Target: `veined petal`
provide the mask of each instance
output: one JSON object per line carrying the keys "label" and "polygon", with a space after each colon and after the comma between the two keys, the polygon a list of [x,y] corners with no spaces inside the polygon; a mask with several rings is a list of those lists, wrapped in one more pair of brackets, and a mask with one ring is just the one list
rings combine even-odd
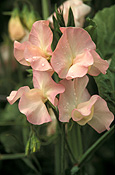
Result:
{"label": "veined petal", "polygon": [[61,94],[60,93],[59,102],[59,106],[58,104],[59,112],[59,120],[62,122],[69,122],[69,120],[71,117],[71,113],[74,108],[76,108],[77,104],[77,100],[75,91],[74,86],[74,81],[71,80],[69,81],[65,79],[60,82],[63,86],[64,84],[65,90],[65,92]]}
{"label": "veined petal", "polygon": [[77,27],[65,27],[67,28],[61,27],[60,29],[63,34],[62,36],[65,35],[67,35],[67,39],[69,43],[72,53],[75,59],[76,55],[80,54],[84,52],[84,49],[91,49],[95,50],[96,48],[96,47],[89,34],[88,33],[88,32],[81,28]]}
{"label": "veined petal", "polygon": [[74,86],[77,99],[77,104],[87,101],[90,99],[90,95],[87,90],[86,87],[88,83],[89,79],[87,75],[85,75],[85,76],[80,78],[76,78],[72,81],[74,81]]}
{"label": "veined petal", "polygon": [[98,95],[97,100],[94,105],[94,115],[92,119],[93,120],[91,120],[87,123],[92,126],[90,127],[93,127],[96,131],[100,133],[106,130],[106,129],[108,130],[110,129],[110,125],[113,121],[114,119],[114,115],[113,115],[111,111],[110,113],[108,106],[107,108],[107,104],[106,101],[99,96]]}
{"label": "veined petal", "polygon": [[53,39],[53,35],[51,30],[49,26],[47,25],[49,25],[49,21],[41,20],[42,21],[37,21],[33,24],[32,29],[29,36],[29,41],[34,45],[35,45],[45,52],[48,52],[50,54],[52,53],[51,48],[51,44]]}
{"label": "veined petal", "polygon": [[82,77],[87,74],[89,67],[90,66],[92,65],[94,61],[93,62],[93,58],[89,51],[90,50],[85,49],[84,53],[77,55],[75,59],[73,59],[73,65],[70,67],[66,76],[67,79],[70,79],[78,77]]}
{"label": "veined petal", "polygon": [[28,59],[30,63],[32,68],[34,69],[32,70],[43,71],[52,71],[53,70],[49,62],[43,57],[40,56],[36,56],[31,59]]}
{"label": "veined petal", "polygon": [[24,52],[25,48],[30,44],[28,41],[22,42],[24,43],[18,43],[20,42],[16,41],[14,43],[14,56],[19,63],[25,65],[26,66],[30,66],[26,60],[25,61]]}
{"label": "veined petal", "polygon": [[31,89],[27,86],[25,86],[18,89],[20,90],[17,91],[12,91],[8,97],[7,98],[8,102],[11,104],[15,103],[23,94],[24,93],[29,91]]}
{"label": "veined petal", "polygon": [[63,34],[59,41],[55,50],[52,55],[51,62],[51,64],[54,69],[58,74],[60,78],[65,78],[70,66],[71,66],[73,59],[72,51],[71,50],[67,37],[66,33],[64,36]]}
{"label": "veined petal", "polygon": [[51,120],[51,118],[43,101],[42,100],[42,95],[40,90],[36,89],[34,89],[30,90],[30,91],[23,94],[19,102],[19,108],[20,112],[26,115],[27,116],[27,120],[31,123],[37,125],[38,125],[52,121]]}
{"label": "veined petal", "polygon": [[[83,76],[87,73],[88,69],[88,65],[89,66],[93,64],[93,58],[89,51],[91,49],[95,49],[95,45],[91,39],[90,35],[84,30],[80,28],[70,27],[68,28],[60,28],[63,33],[63,34],[59,41],[55,50],[52,55],[51,64],[54,69],[58,74],[60,78],[64,78],[71,79],[76,77]],[[76,65],[78,65],[78,72],[76,69]],[[69,74],[68,72],[69,70]]]}
{"label": "veined petal", "polygon": [[77,64],[73,64],[75,65],[72,65],[68,71],[67,75],[66,76],[67,81],[68,80],[78,77],[82,77],[87,74],[88,70],[88,67],[85,67]]}
{"label": "veined petal", "polygon": [[39,89],[42,90],[42,91],[45,97],[46,96],[49,100],[49,102],[50,100],[53,105],[54,105],[54,101],[57,94],[63,93],[65,89],[63,85],[55,83],[51,77],[51,76],[48,72],[44,72],[36,71],[34,69],[33,74],[33,81],[34,87]]}
{"label": "veined petal", "polygon": [[88,101],[78,104],[77,108],[72,111],[72,119],[77,122],[77,123],[81,125],[85,125],[87,122],[91,120],[94,114],[94,105],[98,98],[98,96],[96,95],[94,96],[92,96],[89,101]]}
{"label": "veined petal", "polygon": [[91,67],[88,72],[90,75],[95,76],[99,75],[99,73],[107,74],[106,73],[107,68],[108,70],[109,65],[107,61],[102,59],[101,58],[94,50],[91,50],[90,53],[92,54],[94,61],[94,63]]}

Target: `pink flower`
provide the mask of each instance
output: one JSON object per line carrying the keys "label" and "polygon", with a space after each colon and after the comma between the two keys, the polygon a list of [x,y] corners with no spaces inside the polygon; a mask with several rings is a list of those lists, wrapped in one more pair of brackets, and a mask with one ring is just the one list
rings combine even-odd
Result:
{"label": "pink flower", "polygon": [[100,72],[104,74],[105,74],[107,69],[108,69],[109,65],[106,60],[101,59],[99,55],[95,52],[96,47],[90,36],[84,29],[75,27],[69,27],[67,28],[60,28],[63,34],[59,41],[55,50],[52,55],[51,64],[54,69],[58,74],[60,78],[72,79],[78,77],[82,77],[86,74],[89,73],[90,75],[97,76]]}
{"label": "pink flower", "polygon": [[52,31],[50,29],[48,25],[49,25],[49,22],[47,21],[41,20],[43,21],[38,21],[33,24],[31,31],[29,35],[29,40],[22,43],[20,43],[16,41],[14,43],[14,55],[18,62],[24,65],[28,66],[32,65],[30,66],[35,70],[43,71],[52,70],[52,68],[49,62],[47,61],[49,61],[52,54],[51,45],[53,37]]}
{"label": "pink flower", "polygon": [[49,100],[54,106],[55,98],[56,100],[56,95],[60,93],[63,93],[65,89],[64,89],[63,85],[55,83],[48,72],[43,72],[33,71],[33,81],[34,89],[30,89],[29,87],[25,86],[26,87],[22,87],[17,91],[12,91],[9,97],[7,97],[7,101],[8,100],[10,104],[12,104],[17,100],[20,98],[19,105],[19,111],[27,116],[27,119],[30,123],[38,125],[51,121],[51,118],[45,105],[46,101]]}
{"label": "pink flower", "polygon": [[[65,1],[59,8],[59,9],[63,10],[63,17],[65,22],[65,26],[67,26],[69,11],[70,6],[71,8],[74,16],[75,26],[78,27],[83,27],[84,22],[85,18],[86,15],[90,12],[91,8],[87,5],[82,2],[82,0],[67,0],[69,1]],[[51,23],[53,23],[52,14],[48,19]],[[55,17],[55,12],[54,15]]]}
{"label": "pink flower", "polygon": [[80,125],[84,125],[87,123],[93,127],[96,131],[100,133],[107,129],[108,131],[110,125],[114,119],[114,117],[112,113],[109,110],[107,106],[106,101],[101,98],[101,97],[97,95],[93,95],[91,98],[86,88],[88,82],[88,78],[89,77],[85,76],[81,78],[77,78],[72,81],[73,80],[66,80],[66,79],[61,81],[61,84],[65,86],[65,91],[64,93],[60,95],[59,102],[59,120],[62,122],[69,122],[70,118],[71,118],[75,121]]}

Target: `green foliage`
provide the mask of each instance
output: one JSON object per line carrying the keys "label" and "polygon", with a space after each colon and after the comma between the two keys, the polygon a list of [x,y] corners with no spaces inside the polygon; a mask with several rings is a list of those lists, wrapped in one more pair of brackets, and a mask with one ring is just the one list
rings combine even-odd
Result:
{"label": "green foliage", "polygon": [[114,58],[114,62],[113,64],[113,59],[110,66],[111,67],[107,70],[107,74],[106,75],[100,74],[99,76],[95,77],[95,80],[97,84],[100,96],[104,99],[105,99],[107,103],[109,108],[114,115],[115,113],[115,71],[111,71],[115,68],[115,60]]}
{"label": "green foliage", "polygon": [[96,14],[94,18],[93,17],[93,21],[96,23],[97,29],[97,48],[99,48],[99,50],[103,56],[104,59],[108,59],[111,58],[115,50],[115,5],[108,8],[105,8],[97,13]]}
{"label": "green foliage", "polygon": [[108,8],[106,8],[101,11],[98,12],[93,19],[97,26],[96,31],[97,29],[97,48],[103,58],[107,58],[107,59],[111,58],[111,63],[106,75],[100,74],[99,76],[95,77],[95,80],[97,84],[99,93],[101,97],[105,99],[107,102],[109,108],[115,115],[115,49],[114,51],[115,47],[115,14],[114,16],[115,9],[115,5]]}
{"label": "green foliage", "polygon": [[34,22],[38,20],[40,20],[40,18],[39,14],[32,9],[30,11],[27,5],[23,5],[23,8],[21,12],[21,17],[23,24],[28,28],[26,29],[31,30],[31,28]]}
{"label": "green foliage", "polygon": [[70,7],[69,11],[68,20],[67,27],[71,27],[69,26],[75,27],[74,17],[71,7]]}

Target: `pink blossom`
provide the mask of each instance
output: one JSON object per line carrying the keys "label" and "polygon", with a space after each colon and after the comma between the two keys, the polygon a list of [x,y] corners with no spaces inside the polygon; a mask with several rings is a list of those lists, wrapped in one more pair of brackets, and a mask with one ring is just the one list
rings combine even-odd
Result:
{"label": "pink blossom", "polygon": [[94,95],[91,97],[86,88],[88,82],[88,78],[89,77],[85,76],[81,78],[77,78],[72,81],[73,80],[67,80],[65,79],[61,81],[61,84],[65,86],[65,92],[62,94],[60,94],[59,103],[59,120],[62,122],[69,122],[70,118],[71,118],[75,121],[80,125],[84,125],[87,123],[93,127],[96,131],[100,133],[107,129],[108,131],[110,125],[114,119],[114,117],[112,113],[109,110],[107,106],[106,101],[99,96],[98,95]]}
{"label": "pink blossom", "polygon": [[48,72],[45,72],[33,71],[33,81],[34,89],[30,89],[28,86],[22,87],[17,91],[12,91],[9,97],[7,97],[7,101],[8,100],[10,104],[12,104],[17,100],[20,98],[19,104],[19,108],[20,112],[26,115],[29,122],[33,124],[38,125],[51,121],[51,118],[45,105],[46,101],[49,100],[54,106],[55,104],[56,95],[64,92],[65,89],[64,89],[63,85],[55,83]]}
{"label": "pink blossom", "polygon": [[[74,16],[75,26],[78,27],[83,27],[84,22],[85,18],[86,15],[90,12],[91,8],[87,5],[82,2],[82,0],[67,0],[69,1],[65,1],[59,8],[59,9],[63,10],[63,17],[65,22],[65,26],[67,26],[69,11],[70,6],[71,8]],[[52,24],[53,22],[52,16],[53,16],[52,14],[48,19]],[[54,12],[54,16],[56,16],[55,14]]]}
{"label": "pink blossom", "polygon": [[109,65],[106,60],[101,59],[99,55],[95,52],[96,47],[89,34],[84,29],[75,27],[68,27],[66,28],[60,28],[63,34],[58,43],[55,50],[52,55],[51,64],[54,69],[58,74],[60,78],[72,79],[78,77],[82,77],[86,74],[89,73],[90,75],[97,76],[100,72],[104,74],[105,74],[107,69],[108,69]]}
{"label": "pink blossom", "polygon": [[51,30],[48,25],[49,25],[49,22],[47,21],[42,20],[40,21],[36,21],[33,25],[31,31],[29,35],[29,40],[22,43],[20,43],[16,41],[14,43],[14,55],[18,62],[24,65],[29,66],[31,65],[32,68],[36,70],[43,71],[52,70],[52,68],[49,62],[47,61],[49,61],[52,54],[51,45],[53,37],[52,31]]}

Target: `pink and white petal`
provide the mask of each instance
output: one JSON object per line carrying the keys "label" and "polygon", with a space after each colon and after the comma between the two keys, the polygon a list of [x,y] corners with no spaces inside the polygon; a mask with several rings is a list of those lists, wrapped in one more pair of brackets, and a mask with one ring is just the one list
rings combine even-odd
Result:
{"label": "pink and white petal", "polygon": [[63,34],[62,36],[65,35],[67,35],[67,38],[73,55],[73,57],[77,57],[75,56],[84,52],[84,49],[91,49],[95,50],[96,48],[96,47],[89,34],[88,33],[88,32],[81,28],[77,27],[69,27],[65,28],[61,27],[60,30],[61,30]]}
{"label": "pink and white petal", "polygon": [[93,65],[94,61],[92,54],[91,54],[89,49],[84,49],[84,52],[81,54],[77,55],[75,59],[73,59],[73,64],[77,64],[83,66],[88,67],[92,65]]}
{"label": "pink and white petal", "polygon": [[37,56],[33,58],[34,59],[29,60],[32,68],[35,70],[42,71],[52,71],[53,70],[50,64],[45,58],[40,56]]}
{"label": "pink and white petal", "polygon": [[48,98],[51,103],[54,104],[54,102],[56,95],[64,92],[65,88],[64,89],[63,85],[55,83],[51,77],[50,73],[46,72],[35,71],[34,69],[33,74],[33,83],[35,88],[41,89],[44,94],[44,96]]}
{"label": "pink and white petal", "polygon": [[27,116],[27,120],[31,123],[36,125],[40,125],[44,123],[50,122],[51,120],[51,118],[47,110],[47,109],[42,100],[41,93],[38,89],[33,89],[28,92],[24,94],[23,95],[20,100],[19,103],[19,108],[20,112],[26,115]]}
{"label": "pink and white petal", "polygon": [[74,86],[77,99],[78,104],[82,102],[84,102],[88,100],[89,100],[90,95],[89,94],[87,90],[86,91],[86,87],[88,83],[89,79],[87,75],[86,75],[83,77],[74,79]]}
{"label": "pink and white petal", "polygon": [[17,101],[23,94],[24,93],[29,91],[31,89],[27,86],[25,86],[18,89],[20,90],[17,91],[12,91],[10,94],[7,98],[8,101],[11,105]]}
{"label": "pink and white petal", "polygon": [[72,53],[71,50],[67,37],[66,33],[64,36],[63,34],[59,41],[55,50],[52,55],[51,62],[51,64],[55,71],[59,74],[60,78],[65,78],[66,76],[66,74],[68,70],[72,63],[73,59]]}
{"label": "pink and white petal", "polygon": [[19,63],[22,64],[26,66],[30,66],[26,60],[25,61],[24,52],[25,48],[30,44],[28,43],[30,42],[26,41],[22,43],[17,42],[19,41],[15,41],[14,44],[14,56]]}
{"label": "pink and white petal", "polygon": [[90,51],[92,55],[94,60],[94,64],[92,65],[90,70],[88,72],[90,75],[95,76],[99,75],[99,73],[107,74],[106,73],[107,68],[108,70],[109,65],[107,61],[102,59],[101,58],[94,50],[92,50]]}
{"label": "pink and white petal", "polygon": [[25,48],[24,52],[24,56],[27,62],[28,60],[29,62],[29,58],[31,60],[32,59],[36,59],[36,57],[41,56],[43,55],[42,51],[36,46],[31,44],[31,43]]}
{"label": "pink and white petal", "polygon": [[82,77],[87,74],[88,70],[88,67],[82,66],[76,63],[77,64],[72,65],[68,71],[67,75],[66,76],[67,81],[68,80],[78,77]]}
{"label": "pink and white petal", "polygon": [[70,68],[67,74],[66,78],[69,79],[75,78],[78,77],[82,77],[87,74],[89,68],[93,63],[93,58],[89,51],[90,50],[85,49],[84,53],[77,55],[75,59],[73,60],[73,64]]}
{"label": "pink and white petal", "polygon": [[71,117],[71,113],[74,108],[76,108],[77,104],[77,100],[74,88],[74,81],[69,80],[71,81],[69,81],[65,79],[60,82],[65,88],[65,92],[61,94],[60,94],[58,107],[59,111],[59,120],[62,122],[69,122],[69,121]]}
{"label": "pink and white petal", "polygon": [[77,124],[84,125],[89,121],[92,119],[94,112],[94,105],[98,98],[98,97],[99,96],[95,95],[91,97],[89,101],[84,102],[77,105],[77,109],[76,107],[72,112],[72,119],[77,122],[79,123]]}
{"label": "pink and white petal", "polygon": [[113,115],[111,111],[110,113],[108,106],[107,108],[107,104],[106,101],[99,96],[98,95],[98,99],[94,105],[94,115],[92,119],[93,120],[91,120],[87,123],[92,127],[98,132],[100,133],[106,130],[109,130],[110,129],[110,125],[113,121],[114,119],[114,115]]}
{"label": "pink and white petal", "polygon": [[37,46],[38,47],[42,50],[46,52],[46,51],[51,52],[52,52],[51,49],[51,45],[53,38],[53,34],[49,26],[47,25],[49,25],[49,21],[41,20],[42,21],[37,21],[33,24],[32,29],[29,36],[29,40],[32,44]]}

